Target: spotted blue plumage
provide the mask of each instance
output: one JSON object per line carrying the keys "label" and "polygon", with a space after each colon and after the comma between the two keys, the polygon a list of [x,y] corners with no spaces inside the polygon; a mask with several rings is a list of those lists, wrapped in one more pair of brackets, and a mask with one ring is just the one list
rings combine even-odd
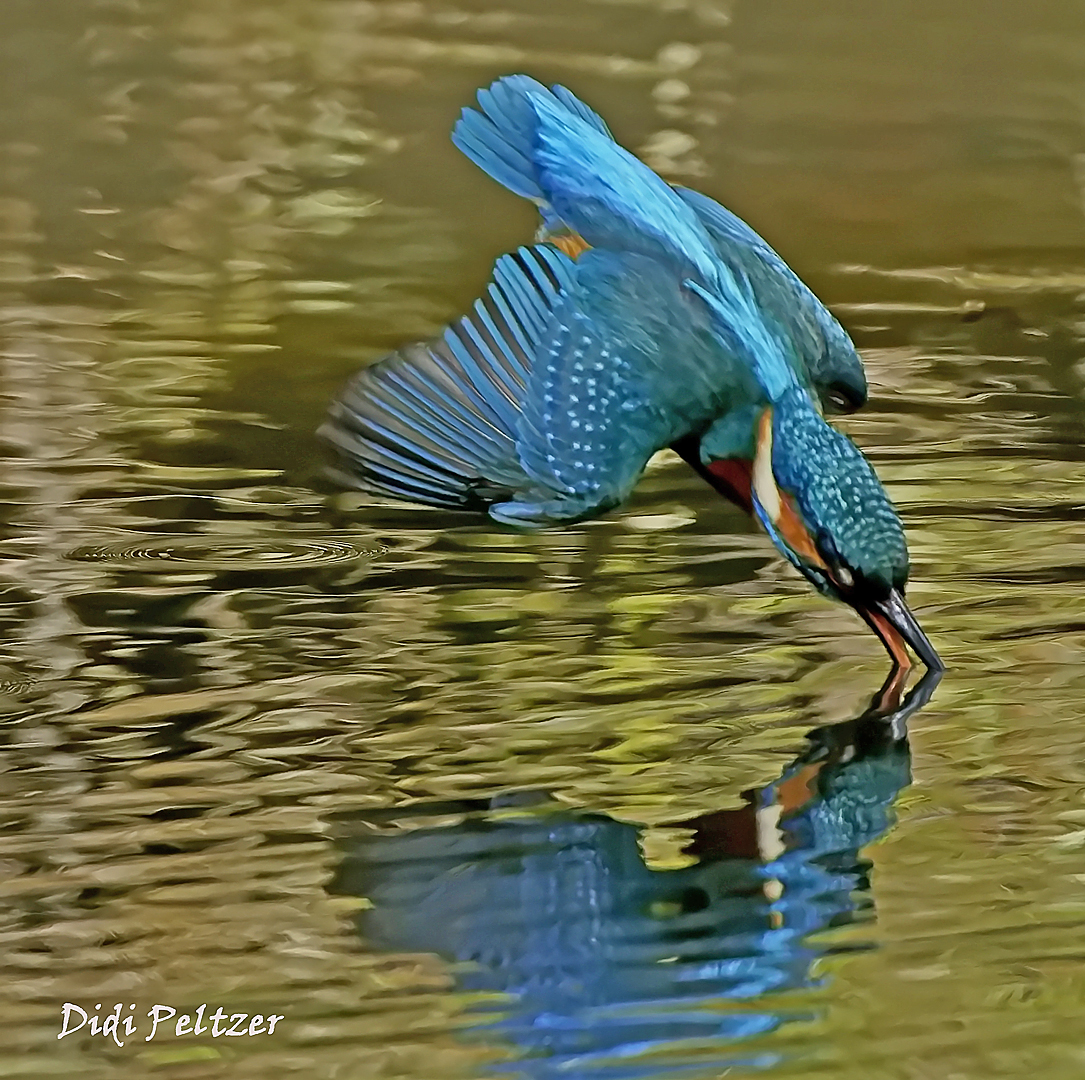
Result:
{"label": "spotted blue plumage", "polygon": [[525,400],[517,445],[522,466],[538,483],[561,493],[558,500],[518,499],[489,510],[497,520],[533,525],[592,516],[626,499],[652,454],[692,431],[699,430],[736,402],[749,401],[761,395],[749,365],[720,350],[707,309],[684,291],[671,271],[645,256],[594,249],[578,260],[567,294],[557,299],[550,327],[542,338]]}
{"label": "spotted blue plumage", "polygon": [[814,411],[804,391],[795,387],[773,405],[773,470],[779,489],[791,495],[819,548],[830,560],[846,567],[880,589],[903,589],[909,576],[909,556],[903,526],[871,464],[850,439],[830,426]]}

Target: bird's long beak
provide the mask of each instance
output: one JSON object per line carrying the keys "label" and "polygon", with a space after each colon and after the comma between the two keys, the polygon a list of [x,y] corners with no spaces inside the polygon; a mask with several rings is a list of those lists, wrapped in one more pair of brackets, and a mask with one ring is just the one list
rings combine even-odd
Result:
{"label": "bird's long beak", "polygon": [[886,599],[872,602],[869,607],[858,607],[859,613],[879,636],[897,668],[908,670],[913,665],[906,649],[910,648],[930,671],[943,672],[945,667],[933,646],[912,614],[900,592],[894,588]]}

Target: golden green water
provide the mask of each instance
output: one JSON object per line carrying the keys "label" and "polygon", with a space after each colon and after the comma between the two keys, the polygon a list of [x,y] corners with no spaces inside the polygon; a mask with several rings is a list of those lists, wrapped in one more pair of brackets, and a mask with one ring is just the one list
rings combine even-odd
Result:
{"label": "golden green water", "polygon": [[[1085,13],[1071,0],[857,3],[840,0],[401,0],[7,0],[0,8],[0,499],[0,713],[0,1076],[123,1078],[641,1078],[733,1076],[1076,1080],[1085,1073],[1085,542],[1082,538],[1085,250]],[[330,397],[358,365],[437,329],[482,290],[493,257],[530,237],[533,216],[455,153],[447,131],[478,85],[517,69],[572,86],[654,167],[719,198],[764,233],[843,319],[863,352],[873,387],[871,408],[842,424],[874,459],[910,529],[914,606],[951,670],[903,742],[856,722],[884,675],[885,655],[857,618],[813,596],[750,526],[673,459],[657,459],[629,506],[599,522],[528,538],[426,509],[372,505],[325,482],[313,432]],[[152,1005],[284,1016],[274,1035],[147,1037]],[[85,1029],[58,1039],[64,1002],[140,1018],[124,1047]]]}

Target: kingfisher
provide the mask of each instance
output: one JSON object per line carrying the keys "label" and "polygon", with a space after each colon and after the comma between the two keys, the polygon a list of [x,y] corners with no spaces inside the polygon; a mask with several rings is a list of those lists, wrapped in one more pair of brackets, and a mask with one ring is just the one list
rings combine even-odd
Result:
{"label": "kingfisher", "polygon": [[543,240],[497,259],[489,287],[471,310],[431,343],[406,346],[361,371],[334,403],[321,434],[341,458],[340,478],[371,493],[447,508],[485,512],[495,521],[522,528],[540,528],[596,518],[626,500],[654,453],[671,446],[706,480],[756,518],[781,553],[823,594],[851,605],[877,633],[902,677],[911,666],[909,647],[932,670],[943,664],[903,599],[910,565],[903,528],[871,465],[853,443],[824,420],[824,410],[858,407],[868,393],[861,363],[844,330],[766,243],[724,208],[697,193],[673,188],[615,142],[601,119],[563,86],[549,90],[526,76],[511,76],[478,93],[482,113],[466,109],[452,136],[458,147],[506,187],[540,206]]}

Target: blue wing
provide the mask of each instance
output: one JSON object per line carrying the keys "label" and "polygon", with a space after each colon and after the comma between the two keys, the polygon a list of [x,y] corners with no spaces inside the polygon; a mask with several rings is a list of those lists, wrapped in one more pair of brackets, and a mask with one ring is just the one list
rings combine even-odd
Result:
{"label": "blue wing", "polygon": [[455,323],[436,342],[404,348],[360,372],[335,403],[320,434],[337,453],[349,483],[375,493],[439,506],[479,509],[532,483],[519,463],[516,441],[525,390],[540,341],[548,327],[555,298],[572,282],[573,262],[550,247],[535,246],[501,258],[495,266],[493,283],[471,313]]}
{"label": "blue wing", "polygon": [[487,295],[433,343],[403,348],[361,372],[335,402],[320,434],[339,455],[341,479],[375,494],[456,509],[488,510],[496,520],[523,526],[539,526],[591,517],[625,499],[652,453],[666,445],[675,420],[655,375],[663,368],[655,336],[639,342],[621,329],[634,309],[626,303],[628,290],[643,287],[643,277],[628,271],[621,256],[609,275],[598,273],[602,252],[578,264],[544,244],[499,259]]}
{"label": "blue wing", "polygon": [[522,466],[535,483],[535,489],[489,509],[496,520],[519,525],[539,525],[590,518],[623,501],[638,479],[652,450],[636,454],[636,441],[625,438],[624,420],[644,436],[649,434],[644,423],[647,402],[629,377],[629,364],[594,323],[569,298],[558,306],[547,339],[540,349],[518,432],[517,449]]}
{"label": "blue wing", "polygon": [[445,507],[484,510],[500,521],[533,527],[596,516],[627,498],[651,455],[683,436],[703,430],[715,417],[762,395],[748,365],[720,347],[708,309],[684,291],[674,273],[647,257],[594,250],[575,263],[548,246],[537,246],[499,259],[488,294],[434,343],[404,348],[361,372],[334,405],[321,433],[337,452],[350,484],[378,494]]}

